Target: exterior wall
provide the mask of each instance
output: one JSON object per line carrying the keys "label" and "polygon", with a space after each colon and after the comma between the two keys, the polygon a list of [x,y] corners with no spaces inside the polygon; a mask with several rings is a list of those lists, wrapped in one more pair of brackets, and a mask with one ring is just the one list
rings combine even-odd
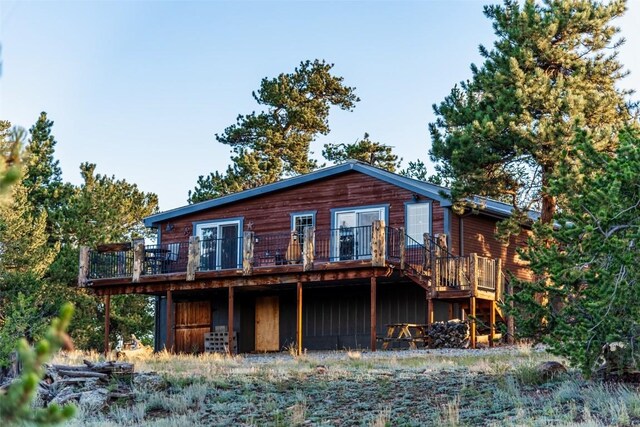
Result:
{"label": "exterior wall", "polygon": [[[405,226],[405,202],[413,202],[414,193],[355,171],[318,181],[208,210],[161,223],[162,243],[185,242],[194,232],[194,222],[218,219],[243,217],[244,231],[253,231],[257,233],[287,232],[291,231],[291,214],[297,212],[316,211],[316,229],[331,229],[331,209],[384,204],[388,206],[388,225],[395,227]],[[434,200],[432,206],[432,233],[443,233],[443,208]],[[171,231],[166,230],[166,223],[172,224]],[[421,196],[420,201],[428,200]]]}
{"label": "exterior wall", "polygon": [[481,256],[493,257],[502,259],[504,269],[511,272],[520,279],[526,280],[531,278],[531,274],[525,262],[521,260],[517,253],[517,248],[525,247],[529,231],[524,230],[517,236],[512,236],[508,245],[504,245],[495,238],[496,228],[496,220],[485,216],[471,214],[460,218],[463,239],[462,244],[463,255],[467,255],[471,253],[476,253]]}
{"label": "exterior wall", "polygon": [[[313,350],[368,348],[370,340],[370,287],[365,284],[355,284],[341,287],[315,288],[303,288],[303,348]],[[255,296],[278,295],[280,307],[279,327],[280,337],[280,348],[284,349],[295,343],[296,321],[296,308],[295,289],[256,292],[249,291],[235,294],[234,319],[234,329],[238,334],[238,349],[240,353],[252,352],[255,348]],[[386,325],[393,323],[426,323],[426,298],[425,291],[413,283],[400,282],[391,284],[379,284],[377,295],[377,336],[384,336],[386,332]],[[216,291],[206,295],[193,296],[188,299],[177,297],[176,302],[190,300],[199,301],[206,300],[211,302],[212,331],[215,325],[226,325],[228,313],[226,291]],[[156,351],[163,350],[166,338],[166,307],[164,298],[160,298],[156,320]],[[436,321],[447,320],[449,315],[449,303],[437,301],[434,306],[434,316]]]}

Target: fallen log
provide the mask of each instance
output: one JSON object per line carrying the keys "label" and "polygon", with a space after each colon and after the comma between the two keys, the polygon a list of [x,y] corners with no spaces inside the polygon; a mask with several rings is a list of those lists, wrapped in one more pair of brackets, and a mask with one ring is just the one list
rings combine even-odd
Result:
{"label": "fallen log", "polygon": [[58,374],[65,377],[80,377],[93,378],[106,379],[110,376],[105,373],[89,371],[83,370],[84,371],[76,370],[78,371],[70,370],[57,370]]}

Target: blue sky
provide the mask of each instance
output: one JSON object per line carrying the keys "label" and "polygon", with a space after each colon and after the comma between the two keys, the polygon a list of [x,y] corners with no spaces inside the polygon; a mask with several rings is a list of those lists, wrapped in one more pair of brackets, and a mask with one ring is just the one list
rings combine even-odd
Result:
{"label": "blue sky", "polygon": [[[404,160],[428,160],[429,138],[427,124],[434,119],[432,105],[441,101],[456,83],[470,77],[469,64],[481,62],[477,45],[491,45],[493,38],[491,23],[481,12],[486,1],[462,1],[376,2],[354,1],[321,2],[223,1],[177,2],[128,1],[0,1],[0,38],[3,67],[0,82],[0,117],[28,129],[43,110],[55,121],[54,133],[65,180],[80,183],[79,164],[85,161],[97,163],[98,172],[135,182],[142,190],[158,193],[162,211],[184,204],[199,175],[227,168],[230,148],[217,143],[213,136],[235,121],[237,115],[258,109],[251,95],[262,78],[292,71],[302,60],[319,58],[335,64],[334,73],[344,77],[346,85],[354,86],[361,101],[352,113],[334,109],[329,119],[332,133],[317,140],[312,147],[318,159],[324,142],[353,142],[367,132],[376,140],[393,147]],[[621,60],[632,73],[623,83],[626,88],[640,88],[640,29],[640,2],[630,1],[628,14],[618,22],[627,41],[621,50]]]}

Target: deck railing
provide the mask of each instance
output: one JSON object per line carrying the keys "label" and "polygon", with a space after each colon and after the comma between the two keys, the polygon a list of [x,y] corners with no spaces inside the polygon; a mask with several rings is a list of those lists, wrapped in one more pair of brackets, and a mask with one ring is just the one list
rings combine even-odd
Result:
{"label": "deck railing", "polygon": [[267,233],[254,235],[254,251],[253,258],[255,267],[279,265],[298,264],[302,262],[302,258],[304,234],[295,232],[290,232],[286,233]]}
{"label": "deck railing", "polygon": [[98,251],[90,251],[88,259],[88,277],[92,279],[109,278],[115,278],[132,276],[133,264],[133,253],[131,249],[125,250],[104,252]]}
{"label": "deck railing", "polygon": [[419,280],[427,280],[436,288],[500,292],[501,261],[471,254],[466,256],[455,256],[448,251],[446,235],[439,235],[436,239],[426,234],[422,242],[417,241],[400,228],[385,227],[381,220],[370,226],[347,227],[319,230],[308,228],[303,232],[271,233],[244,232],[243,236],[200,240],[195,236],[189,241],[148,245],[143,243],[105,245],[109,250],[84,251],[86,262],[81,261],[80,282],[85,279],[117,278],[131,276],[134,283],[142,275],[148,275],[187,272],[187,280],[194,280],[195,271],[206,271],[230,269],[242,269],[242,274],[251,275],[254,267],[263,267],[302,264],[304,272],[313,268],[313,263],[321,263],[371,259],[372,266],[384,266],[388,262],[396,265]]}
{"label": "deck railing", "polygon": [[143,274],[160,274],[180,272],[186,271],[188,259],[188,240],[182,242],[168,243],[149,245],[145,245],[144,250],[144,261]]}
{"label": "deck railing", "polygon": [[199,251],[200,255],[198,269],[200,271],[206,271],[228,269],[237,269],[242,267],[241,257],[243,245],[243,237],[227,237],[212,239],[199,240]]}

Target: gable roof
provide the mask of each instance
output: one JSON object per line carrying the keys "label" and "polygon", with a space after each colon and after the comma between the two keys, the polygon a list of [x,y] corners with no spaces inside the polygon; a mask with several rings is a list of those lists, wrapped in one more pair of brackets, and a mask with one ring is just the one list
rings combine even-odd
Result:
{"label": "gable roof", "polygon": [[[345,163],[317,170],[313,172],[244,191],[154,214],[144,219],[144,226],[153,227],[159,222],[217,207],[305,184],[346,173],[350,171],[356,171],[423,196],[440,202],[441,206],[452,206],[451,200],[447,197],[450,193],[450,189],[430,183],[401,176],[356,160],[350,160]],[[510,216],[512,209],[510,205],[490,199],[483,199],[483,211],[503,216]]]}

